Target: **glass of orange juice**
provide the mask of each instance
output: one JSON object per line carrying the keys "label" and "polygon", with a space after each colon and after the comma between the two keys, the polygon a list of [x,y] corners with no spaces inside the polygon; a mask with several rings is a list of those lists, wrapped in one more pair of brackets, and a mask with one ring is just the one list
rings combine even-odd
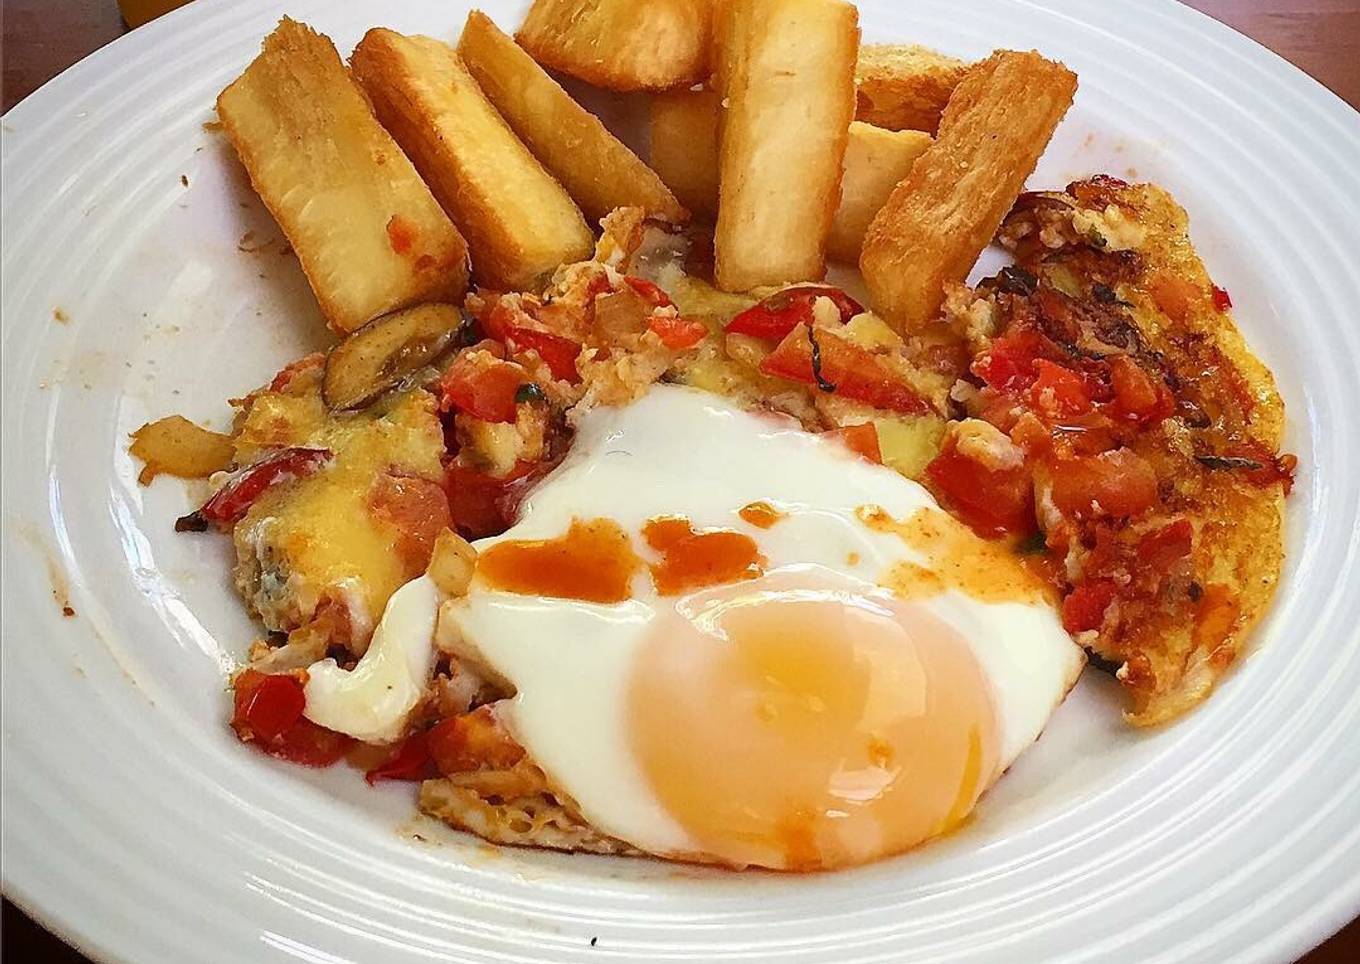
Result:
{"label": "glass of orange juice", "polygon": [[189,0],[118,0],[120,11],[124,20],[129,27],[135,28],[147,22],[189,2]]}

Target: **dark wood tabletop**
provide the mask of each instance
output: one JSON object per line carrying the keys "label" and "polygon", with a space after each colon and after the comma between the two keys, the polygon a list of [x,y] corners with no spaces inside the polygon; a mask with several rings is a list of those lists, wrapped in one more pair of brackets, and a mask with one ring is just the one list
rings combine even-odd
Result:
{"label": "dark wood tabletop", "polygon": [[[1360,110],[1360,0],[1186,0],[1189,5],[1209,14],[1267,46],[1316,78],[1353,106]],[[114,0],[0,0],[3,76],[0,80],[0,103],[6,111],[57,73],[126,32]],[[88,964],[88,960],[45,932],[6,899],[0,924],[0,956],[17,964],[34,961],[50,964]],[[1355,964],[1360,961],[1360,923],[1359,919],[1303,959],[1303,964]]]}

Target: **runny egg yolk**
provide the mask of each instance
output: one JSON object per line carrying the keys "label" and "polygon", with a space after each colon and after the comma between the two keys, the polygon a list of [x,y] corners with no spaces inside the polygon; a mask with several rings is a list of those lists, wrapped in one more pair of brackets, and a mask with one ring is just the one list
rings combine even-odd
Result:
{"label": "runny egg yolk", "polygon": [[966,641],[920,604],[852,586],[829,588],[836,580],[806,572],[785,572],[696,594],[655,622],[628,692],[632,748],[657,799],[704,853],[731,864],[809,870],[850,866],[902,851],[955,826],[968,815],[997,768],[998,729],[987,680]]}

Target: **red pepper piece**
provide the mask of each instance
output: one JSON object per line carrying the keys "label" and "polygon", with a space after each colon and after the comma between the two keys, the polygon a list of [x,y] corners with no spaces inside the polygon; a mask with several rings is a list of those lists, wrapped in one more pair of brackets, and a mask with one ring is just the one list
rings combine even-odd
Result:
{"label": "red pepper piece", "polygon": [[1212,289],[1212,300],[1214,307],[1218,312],[1222,313],[1227,311],[1233,307],[1233,303],[1228,291],[1215,285]]}
{"label": "red pepper piece", "polygon": [[1118,355],[1109,359],[1112,385],[1114,390],[1114,411],[1119,417],[1145,425],[1155,425],[1175,412],[1175,398],[1161,379],[1155,379],[1129,356]]}
{"label": "red pepper piece", "polygon": [[294,674],[265,674],[248,669],[238,674],[234,682],[234,712],[231,724],[239,737],[275,757],[306,766],[323,767],[333,764],[345,755],[353,741],[345,735],[324,728],[301,716],[306,704],[302,680]]}
{"label": "red pepper piece", "polygon": [[812,325],[813,307],[819,297],[829,298],[836,306],[844,323],[863,311],[863,307],[839,288],[826,285],[798,285],[781,290],[734,317],[725,328],[726,333],[740,334],[769,339],[784,339],[800,324]]}
{"label": "red pepper piece", "polygon": [[999,390],[1021,391],[1032,384],[1036,377],[1035,363],[1044,351],[1044,338],[1037,332],[1026,330],[998,338],[972,363],[971,370],[989,386]]}
{"label": "red pepper piece", "polygon": [[1041,412],[1058,417],[1075,417],[1090,411],[1092,404],[1086,381],[1081,374],[1045,359],[1036,359],[1032,365],[1037,377],[1029,389],[1031,407]]}
{"label": "red pepper piece", "polygon": [[1084,517],[1099,514],[1115,517],[1134,516],[1153,506],[1157,500],[1157,477],[1148,462],[1127,448],[1094,455],[1061,460],[1054,466],[1052,495],[1054,503],[1065,514]]}
{"label": "red pepper piece", "polygon": [[567,337],[522,326],[514,326],[507,331],[505,337],[507,348],[513,353],[534,350],[551,371],[554,378],[575,384],[581,380],[576,367],[576,360],[582,349],[581,344]]}
{"label": "red pepper piece", "polygon": [[673,306],[673,301],[665,291],[658,285],[648,280],[629,275],[622,280],[654,308],[668,307]]}
{"label": "red pepper piece", "polygon": [[516,417],[516,393],[526,379],[524,370],[517,364],[502,361],[470,360],[470,352],[456,358],[439,382],[442,410],[453,408],[488,422],[514,422]]}
{"label": "red pepper piece", "polygon": [[310,475],[332,459],[333,453],[326,449],[290,448],[273,454],[238,473],[197,512],[200,517],[222,528],[229,527],[239,521],[262,495],[275,485]]}
{"label": "red pepper piece", "polygon": [[653,315],[648,322],[649,329],[659,336],[664,346],[674,351],[686,351],[701,343],[709,331],[702,322],[678,316],[660,315]]}
{"label": "red pepper piece", "polygon": [[919,414],[929,411],[930,407],[905,380],[870,353],[828,332],[799,325],[761,362],[760,369],[763,373],[818,387],[822,390],[881,409],[910,414]]}
{"label": "red pepper piece", "polygon": [[1009,534],[1025,536],[1037,531],[1034,509],[1032,478],[1024,466],[1000,470],[991,469],[959,452],[951,439],[926,468],[925,479],[931,491],[967,525],[984,538],[996,538]]}
{"label": "red pepper piece", "polygon": [[428,749],[427,731],[420,731],[410,736],[397,746],[393,753],[383,762],[366,772],[365,779],[371,786],[382,780],[419,781],[434,777],[437,773]]}
{"label": "red pepper piece", "polygon": [[823,437],[838,441],[851,451],[876,464],[882,464],[882,458],[878,432],[872,421],[857,425],[849,426],[824,433]]}
{"label": "red pepper piece", "polygon": [[1192,553],[1194,527],[1188,519],[1179,519],[1157,530],[1148,533],[1141,538],[1137,547],[1137,555],[1139,562],[1161,571]]}
{"label": "red pepper piece", "polygon": [[1116,595],[1116,586],[1111,580],[1095,580],[1078,585],[1064,600],[1062,606],[1062,624],[1069,633],[1077,633],[1099,629],[1103,622],[1106,612]]}

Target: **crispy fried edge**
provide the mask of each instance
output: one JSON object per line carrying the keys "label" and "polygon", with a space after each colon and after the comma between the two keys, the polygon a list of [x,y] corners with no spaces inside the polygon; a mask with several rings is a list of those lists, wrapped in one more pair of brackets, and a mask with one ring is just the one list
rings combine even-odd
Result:
{"label": "crispy fried edge", "polygon": [[480,11],[470,12],[457,48],[462,60],[487,97],[543,165],[559,180],[591,220],[599,220],[617,207],[642,207],[647,213],[678,222],[686,220],[689,215],[659,176],[607,130],[598,118],[580,106],[529,55]]}
{"label": "crispy fried edge", "polygon": [[[1240,611],[1232,633],[1209,651],[1191,647],[1177,686],[1143,695],[1134,690],[1134,707],[1124,715],[1135,726],[1153,726],[1180,716],[1207,698],[1230,667],[1245,653],[1252,632],[1269,610],[1284,564],[1284,496],[1281,484],[1265,488],[1225,479],[1221,484],[1235,486],[1240,514],[1201,525],[1194,565],[1210,583],[1229,581],[1238,592]],[[1125,190],[1142,212],[1142,222],[1149,233],[1139,251],[1146,257],[1148,274],[1164,271],[1192,282],[1202,293],[1192,301],[1184,326],[1173,326],[1209,336],[1244,381],[1256,404],[1246,428],[1250,437],[1275,452],[1283,441],[1285,410],[1272,373],[1253,353],[1228,312],[1219,312],[1211,303],[1212,280],[1189,239],[1187,212],[1164,190],[1153,185],[1138,185]],[[1187,333],[1149,326],[1149,318],[1168,323],[1150,294],[1138,294],[1135,317],[1152,347],[1164,346],[1168,337]],[[1214,654],[1226,645],[1230,660]]]}
{"label": "crispy fried edge", "polygon": [[[723,7],[718,50],[719,84],[725,103],[720,130],[720,196],[715,238],[716,278],[725,290],[749,290],[755,286],[821,278],[825,270],[826,240],[839,200],[841,168],[854,108],[854,72],[859,36],[857,9],[839,0],[734,0]],[[774,50],[780,51],[778,68],[768,61]]]}
{"label": "crispy fried edge", "polygon": [[505,289],[530,290],[543,275],[566,263],[589,257],[594,238],[575,203],[519,140],[483,94],[450,46],[426,37],[406,36],[384,28],[370,29],[351,56],[354,72],[373,102],[378,117],[409,154],[439,200],[470,241],[475,276],[484,284]]}
{"label": "crispy fried edge", "polygon": [[[284,199],[292,189],[309,185],[277,185],[266,175],[272,143],[252,140],[242,128],[237,111],[270,110],[279,127],[288,129],[295,141],[348,139],[367,141],[372,168],[354,172],[355,178],[402,182],[400,189],[431,203],[435,200],[411,163],[373,115],[368,102],[343,65],[330,39],[285,16],[264,42],[262,52],[242,74],[219,94],[216,105],[220,121],[251,179],[252,185],[287,237],[331,328],[341,333],[353,331],[379,315],[425,301],[458,301],[467,288],[467,245],[447,216],[435,211],[437,203],[422,205],[426,210],[396,211],[389,216],[406,215],[423,235],[433,229],[437,234],[434,256],[439,267],[422,278],[410,263],[404,285],[395,284],[386,296],[362,311],[343,304],[326,285],[321,248],[325,243],[302,235],[295,207]],[[368,121],[352,126],[320,126],[312,119],[328,110],[327,104],[345,106]],[[297,92],[286,90],[270,75],[276,70],[309,93],[306,111],[296,110],[289,98]],[[368,226],[348,222],[332,226],[338,233]],[[366,263],[354,268],[372,274],[374,266]],[[377,227],[386,237],[388,220]]]}
{"label": "crispy fried edge", "polygon": [[914,130],[890,131],[857,121],[850,125],[841,190],[841,200],[836,212],[828,239],[828,257],[851,265],[858,262],[866,232],[873,218],[887,201],[897,184],[908,176],[916,160],[929,148],[933,141],[928,133]]}
{"label": "crispy fried edge", "polygon": [[608,90],[621,92],[656,91],[702,81],[707,75],[712,0],[535,0],[515,38],[538,62]]}
{"label": "crispy fried edge", "polygon": [[857,119],[890,130],[918,130],[933,134],[937,132],[942,113],[954,90],[968,72],[970,64],[922,46],[877,44],[861,47],[857,68]]}
{"label": "crispy fried edge", "polygon": [[900,184],[870,224],[859,263],[877,312],[900,329],[917,330],[935,318],[942,304],[945,283],[962,281],[1007,214],[1075,95],[1077,77],[1065,67],[1031,52],[999,51],[973,69],[957,89],[945,111],[937,140],[916,162],[909,177]]}

